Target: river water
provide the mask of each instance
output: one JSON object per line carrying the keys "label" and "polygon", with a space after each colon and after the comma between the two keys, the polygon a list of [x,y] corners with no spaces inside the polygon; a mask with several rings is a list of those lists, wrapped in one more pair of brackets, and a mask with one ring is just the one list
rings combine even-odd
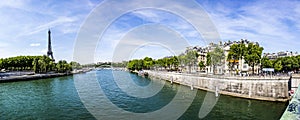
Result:
{"label": "river water", "polygon": [[[0,83],[0,120],[13,119],[98,119],[116,118],[121,117],[125,119],[133,119],[134,117],[122,115],[124,114],[117,111],[125,111],[124,113],[133,113],[131,115],[152,113],[161,109],[168,105],[175,97],[179,90],[183,91],[187,96],[190,93],[195,93],[194,97],[181,99],[182,106],[171,110],[173,112],[179,115],[178,119],[199,119],[198,114],[207,92],[205,91],[193,89],[193,91],[188,87],[172,84],[159,80],[152,80],[138,76],[134,74],[123,71],[115,71],[112,74],[112,70],[100,70],[87,73],[63,77],[38,80],[7,83]],[[250,120],[254,119],[269,120],[276,120],[280,118],[286,107],[286,103],[261,101],[245,99],[222,95],[220,95],[212,110],[203,118],[208,120],[215,119],[240,119]],[[84,100],[84,95],[88,97],[92,93],[88,90],[77,90],[74,83],[75,79],[85,82],[79,84],[85,84],[83,88],[88,89],[93,89],[93,87],[89,87],[88,80],[93,80],[97,81],[102,94],[98,94],[99,98],[104,99],[97,102],[102,103],[101,109],[105,110],[102,114],[98,114],[91,109],[86,109],[85,106],[89,107]],[[143,87],[142,91],[132,86],[130,83]],[[175,111],[185,110],[181,115]],[[169,116],[172,114],[164,114],[162,111],[160,114],[165,116]],[[128,82],[126,75],[130,77],[130,82]],[[102,107],[107,105],[108,106],[112,105],[115,107]],[[186,109],[183,108],[184,105],[188,105]],[[117,84],[114,79],[119,79]],[[135,97],[139,95],[143,95],[145,96]],[[79,95],[77,91],[82,92]]]}

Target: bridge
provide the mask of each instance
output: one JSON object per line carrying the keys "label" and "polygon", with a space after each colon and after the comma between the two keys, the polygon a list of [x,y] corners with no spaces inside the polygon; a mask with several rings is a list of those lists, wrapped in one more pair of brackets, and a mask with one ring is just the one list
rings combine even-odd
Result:
{"label": "bridge", "polygon": [[289,104],[286,109],[281,118],[281,120],[299,120],[300,118],[300,90],[298,85],[298,88],[294,94],[293,97],[289,103]]}
{"label": "bridge", "polygon": [[289,104],[286,109],[281,118],[281,120],[299,120],[300,118],[300,87],[299,89],[300,85],[300,75],[293,75],[292,79],[289,82],[289,90],[294,91],[296,91],[293,96],[289,103]]}

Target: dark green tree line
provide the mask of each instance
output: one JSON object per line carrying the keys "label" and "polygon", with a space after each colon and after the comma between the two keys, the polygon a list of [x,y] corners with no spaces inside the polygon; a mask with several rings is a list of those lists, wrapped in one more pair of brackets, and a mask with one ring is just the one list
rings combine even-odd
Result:
{"label": "dark green tree line", "polygon": [[276,59],[271,60],[265,57],[262,58],[262,68],[274,68],[275,72],[286,72],[295,71],[299,71],[300,65],[300,55],[296,56],[281,57]]}
{"label": "dark green tree line", "polygon": [[75,62],[68,63],[64,60],[58,61],[58,63],[56,63],[49,58],[50,57],[43,55],[45,56],[20,56],[5,58],[0,59],[0,69],[3,69],[11,71],[33,71],[36,73],[46,73],[51,71],[58,72],[67,72],[72,71],[72,67],[76,69],[82,68],[81,67],[81,65],[79,63]]}
{"label": "dark green tree line", "polygon": [[149,57],[145,57],[144,59],[138,59],[130,60],[127,64],[127,68],[130,70],[143,70],[141,69],[147,70],[156,68],[158,69],[171,70],[177,70],[179,65],[179,62],[177,57],[175,56],[171,56],[173,57],[167,57],[159,59],[156,60]]}

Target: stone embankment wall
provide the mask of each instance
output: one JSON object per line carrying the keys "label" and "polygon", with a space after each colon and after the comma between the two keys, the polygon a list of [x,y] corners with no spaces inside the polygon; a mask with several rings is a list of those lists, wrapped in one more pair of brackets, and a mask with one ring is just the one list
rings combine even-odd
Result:
{"label": "stone embankment wall", "polygon": [[83,69],[81,70],[77,70],[70,73],[56,73],[40,74],[27,75],[15,76],[10,76],[2,78],[1,76],[0,81],[0,83],[9,82],[23,81],[32,80],[36,80],[48,78],[60,77],[65,76],[77,74],[83,73],[91,71],[91,69]]}
{"label": "stone embankment wall", "polygon": [[297,89],[300,84],[300,74],[293,74],[292,77],[291,84],[290,88],[291,86],[291,91],[292,89],[295,93]]}
{"label": "stone embankment wall", "polygon": [[166,80],[172,83],[176,83],[188,86],[192,88],[196,88],[209,91],[213,91],[217,90],[219,94],[224,94],[234,96],[253,99],[273,101],[287,101],[289,97],[288,90],[288,78],[253,78],[247,77],[249,78],[233,77],[203,77],[195,75],[185,74],[179,73],[165,72],[147,71],[150,78],[154,78]]}

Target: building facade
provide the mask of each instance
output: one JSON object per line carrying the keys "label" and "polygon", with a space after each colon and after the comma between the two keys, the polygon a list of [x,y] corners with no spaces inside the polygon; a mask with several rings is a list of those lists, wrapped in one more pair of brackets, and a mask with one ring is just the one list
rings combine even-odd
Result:
{"label": "building facade", "polygon": [[288,57],[297,56],[299,55],[298,52],[286,51],[279,51],[281,52],[273,53],[263,53],[263,56],[271,60],[274,60],[278,58],[284,57]]}
{"label": "building facade", "polygon": [[[252,67],[245,63],[245,61],[243,58],[239,60],[227,60],[228,55],[230,50],[230,46],[231,46],[234,44],[245,44],[246,48],[250,42],[251,43],[258,45],[260,45],[256,42],[253,42],[249,41],[246,39],[242,39],[239,41],[228,41],[223,43],[221,42],[217,44],[215,43],[210,43],[208,46],[204,47],[194,46],[196,47],[188,47],[187,50],[193,50],[197,51],[198,55],[198,63],[201,61],[206,65],[205,70],[201,70],[197,64],[197,69],[194,71],[204,71],[209,74],[215,73],[216,74],[223,74],[227,75],[240,74],[248,74],[251,70],[252,72]],[[221,64],[213,67],[214,66],[211,66],[207,65],[207,54],[215,49],[215,46],[218,46],[224,50],[224,53],[225,57],[221,62]],[[258,65],[254,67],[254,69],[255,73],[259,73],[260,65]],[[231,70],[230,64],[231,65],[232,64],[229,63],[235,63]]]}

